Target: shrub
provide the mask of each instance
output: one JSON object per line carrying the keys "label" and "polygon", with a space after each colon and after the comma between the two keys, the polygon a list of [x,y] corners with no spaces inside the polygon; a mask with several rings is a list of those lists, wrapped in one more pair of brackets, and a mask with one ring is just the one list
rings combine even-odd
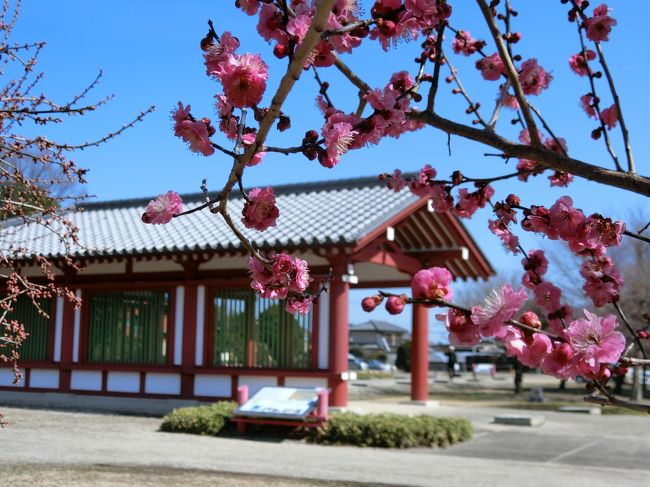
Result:
{"label": "shrub", "polygon": [[334,416],[318,431],[312,440],[324,444],[343,444],[360,446],[394,448],[431,447],[445,447],[471,438],[473,434],[472,424],[464,418],[442,418],[423,415],[413,417],[394,414],[376,414],[360,415],[352,413],[341,413]]}
{"label": "shrub", "polygon": [[227,426],[232,415],[237,406],[235,402],[222,401],[208,406],[188,407],[176,409],[164,417],[160,429],[161,431],[189,433],[203,435],[210,435],[215,436]]}
{"label": "shrub", "polygon": [[395,364],[397,368],[406,372],[411,372],[411,355],[412,341],[408,340],[402,343],[398,348],[396,354],[396,359]]}

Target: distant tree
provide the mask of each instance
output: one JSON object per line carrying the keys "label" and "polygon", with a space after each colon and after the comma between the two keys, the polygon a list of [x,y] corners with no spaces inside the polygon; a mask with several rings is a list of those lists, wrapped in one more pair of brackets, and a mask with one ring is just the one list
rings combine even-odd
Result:
{"label": "distant tree", "polygon": [[411,340],[406,340],[398,347],[396,355],[396,359],[395,364],[397,368],[406,372],[411,372],[411,364],[412,344]]}
{"label": "distant tree", "polygon": [[[69,100],[62,102],[55,101],[38,90],[45,73],[36,71],[37,62],[45,42],[12,43],[10,38],[19,16],[20,2],[5,0],[0,15],[0,56],[2,60],[3,83],[0,87],[0,227],[2,231],[0,242],[0,277],[3,287],[0,291],[0,361],[13,363],[17,382],[20,378],[17,364],[20,354],[20,345],[28,338],[24,325],[16,316],[14,308],[18,299],[30,301],[40,315],[46,316],[49,310],[40,305],[53,297],[63,295],[76,302],[74,294],[54,278],[53,262],[31,251],[29,242],[17,244],[13,235],[25,224],[44,225],[57,235],[68,251],[78,243],[77,229],[66,217],[65,204],[76,202],[79,196],[78,185],[85,183],[86,170],[77,166],[68,156],[75,151],[105,143],[141,119],[152,107],[118,130],[90,142],[74,143],[52,139],[47,135],[51,126],[58,125],[68,118],[87,115],[109,99],[104,99],[92,104],[86,104],[84,99],[100,80],[101,71],[94,81]],[[20,270],[25,266],[37,264],[43,276],[28,279]],[[59,264],[75,268],[79,266],[69,256]]]}

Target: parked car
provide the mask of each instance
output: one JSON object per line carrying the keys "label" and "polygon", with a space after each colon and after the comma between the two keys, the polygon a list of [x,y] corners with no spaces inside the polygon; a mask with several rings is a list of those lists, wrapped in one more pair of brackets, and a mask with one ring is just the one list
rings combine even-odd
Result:
{"label": "parked car", "polygon": [[361,370],[363,371],[368,370],[369,366],[368,363],[358,358],[351,354],[349,354],[348,359],[348,366],[349,370]]}
{"label": "parked car", "polygon": [[390,364],[384,363],[376,359],[372,359],[368,364],[369,369],[372,370],[383,371],[388,372],[392,371],[392,367]]}

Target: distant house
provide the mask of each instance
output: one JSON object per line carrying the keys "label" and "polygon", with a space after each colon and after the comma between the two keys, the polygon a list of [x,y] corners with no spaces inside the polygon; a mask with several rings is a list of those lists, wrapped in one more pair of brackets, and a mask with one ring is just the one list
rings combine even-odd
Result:
{"label": "distant house", "polygon": [[371,320],[367,322],[355,325],[350,325],[349,332],[349,344],[351,349],[359,349],[363,352],[364,356],[378,352],[383,352],[390,355],[394,354],[401,343],[411,338],[406,329],[400,327],[384,321],[375,320]]}

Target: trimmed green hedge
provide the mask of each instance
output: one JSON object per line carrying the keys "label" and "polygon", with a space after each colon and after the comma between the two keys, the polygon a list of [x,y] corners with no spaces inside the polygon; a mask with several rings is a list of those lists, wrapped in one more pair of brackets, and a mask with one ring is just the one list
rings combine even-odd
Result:
{"label": "trimmed green hedge", "polygon": [[[327,423],[317,430],[303,433],[313,442],[328,445],[353,445],[363,447],[403,448],[422,447],[446,447],[471,438],[473,434],[472,424],[464,418],[452,418],[425,416],[407,416],[395,414],[372,414],[362,415],[351,413],[340,413],[331,416]],[[177,432],[215,436],[221,433],[235,430],[230,420],[237,405],[233,402],[219,402],[209,406],[188,407],[176,409],[164,417],[159,430],[167,432]]]}
{"label": "trimmed green hedge", "polygon": [[394,414],[374,414],[360,415],[352,413],[341,413],[333,416],[319,431],[312,439],[316,442],[323,444],[341,444],[372,447],[399,448],[426,447],[446,447],[461,441],[469,440],[473,434],[473,428],[470,422],[463,418],[457,418],[435,417],[423,415],[413,417]]}
{"label": "trimmed green hedge", "polygon": [[164,417],[160,429],[161,431],[172,432],[178,432],[214,436],[221,432],[224,428],[229,426],[229,420],[237,406],[235,402],[222,401],[208,406],[188,407],[176,409]]}

